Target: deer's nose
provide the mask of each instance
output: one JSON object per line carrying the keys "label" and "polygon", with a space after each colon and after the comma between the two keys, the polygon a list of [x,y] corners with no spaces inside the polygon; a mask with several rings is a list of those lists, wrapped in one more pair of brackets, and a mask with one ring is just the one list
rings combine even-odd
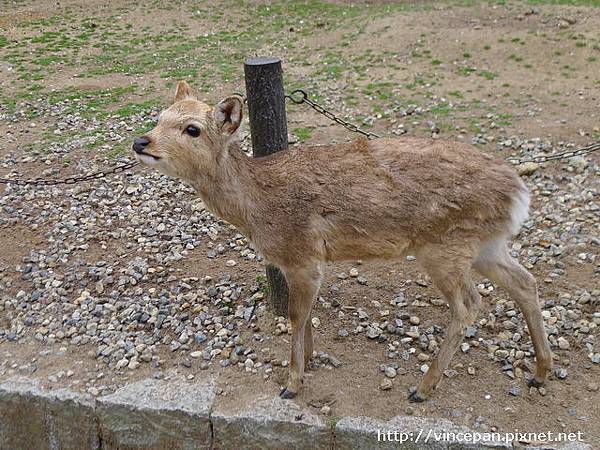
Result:
{"label": "deer's nose", "polygon": [[132,146],[133,150],[137,153],[140,154],[144,152],[144,148],[150,143],[150,141],[147,137],[143,136],[135,138]]}

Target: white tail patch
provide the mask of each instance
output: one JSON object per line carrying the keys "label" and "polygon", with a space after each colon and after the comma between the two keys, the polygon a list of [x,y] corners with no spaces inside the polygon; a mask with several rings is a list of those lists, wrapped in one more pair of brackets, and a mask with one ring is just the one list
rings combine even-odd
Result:
{"label": "white tail patch", "polygon": [[524,185],[523,188],[517,191],[516,195],[513,197],[510,212],[510,232],[514,235],[518,233],[523,223],[527,218],[529,213],[530,199],[530,195],[526,187]]}

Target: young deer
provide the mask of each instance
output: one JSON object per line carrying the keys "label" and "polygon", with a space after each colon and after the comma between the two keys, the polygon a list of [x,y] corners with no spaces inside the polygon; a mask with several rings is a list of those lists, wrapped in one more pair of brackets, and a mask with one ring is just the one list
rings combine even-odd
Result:
{"label": "young deer", "polygon": [[157,126],[144,136],[136,138],[132,147],[138,160],[167,174],[184,180],[193,186],[210,211],[232,224],[248,237],[268,261],[281,269],[288,283],[290,295],[289,312],[292,328],[292,344],[288,385],[280,394],[283,398],[293,398],[301,388],[305,366],[312,355],[313,345],[310,316],[322,279],[325,264],[330,261],[379,258],[397,260],[411,253],[445,297],[450,307],[451,319],[447,335],[427,373],[409,397],[413,401],[425,400],[437,385],[464,336],[466,327],[475,320],[480,304],[480,297],[470,275],[472,268],[505,289],[519,306],[526,320],[537,358],[535,375],[529,384],[541,386],[553,364],[537,296],[536,282],[530,273],[511,257],[507,249],[507,240],[517,232],[528,214],[529,196],[526,186],[506,163],[463,143],[414,138],[365,140],[330,146],[294,148],[262,158],[249,158],[240,151],[237,133],[242,117],[242,100],[235,96],[226,98],[213,108],[199,101],[185,81],[177,85],[174,104],[161,114]]}

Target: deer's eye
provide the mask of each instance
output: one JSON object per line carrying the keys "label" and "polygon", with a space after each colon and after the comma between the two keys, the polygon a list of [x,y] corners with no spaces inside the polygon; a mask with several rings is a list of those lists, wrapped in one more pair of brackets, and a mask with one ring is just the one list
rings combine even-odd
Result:
{"label": "deer's eye", "polygon": [[191,125],[190,125],[186,127],[185,132],[189,135],[193,137],[198,137],[200,134],[200,130],[198,127]]}

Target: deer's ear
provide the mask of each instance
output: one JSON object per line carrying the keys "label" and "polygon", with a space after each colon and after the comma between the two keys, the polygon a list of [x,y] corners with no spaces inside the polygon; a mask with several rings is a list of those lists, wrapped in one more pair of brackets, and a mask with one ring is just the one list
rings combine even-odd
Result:
{"label": "deer's ear", "polygon": [[178,102],[185,99],[197,99],[196,95],[193,90],[186,81],[183,80],[178,82],[176,89],[174,102]]}
{"label": "deer's ear", "polygon": [[240,126],[242,119],[242,110],[243,102],[241,97],[237,96],[231,96],[224,99],[215,106],[213,110],[213,118],[217,127],[221,133],[229,135],[233,134]]}

